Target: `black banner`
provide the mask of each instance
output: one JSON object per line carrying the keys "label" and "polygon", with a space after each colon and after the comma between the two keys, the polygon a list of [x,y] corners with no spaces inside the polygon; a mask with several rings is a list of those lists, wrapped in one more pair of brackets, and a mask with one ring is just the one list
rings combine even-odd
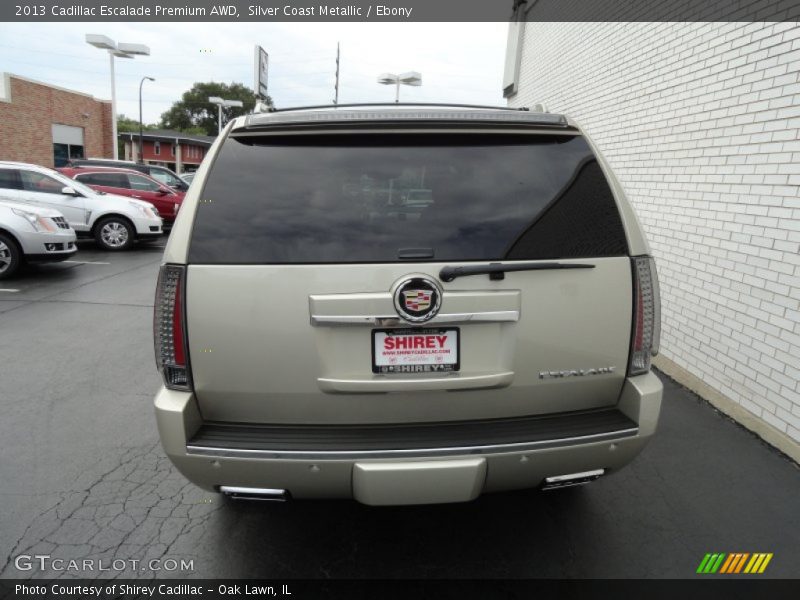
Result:
{"label": "black banner", "polygon": [[40,600],[44,599],[75,600],[91,598],[103,600],[132,600],[145,598],[191,600],[219,600],[225,598],[308,600],[346,598],[350,600],[437,599],[469,600],[475,598],[488,599],[578,598],[582,599],[645,598],[649,600],[687,600],[692,598],[737,600],[770,599],[770,600],[797,599],[800,583],[796,580],[766,580],[753,576],[707,579],[677,580],[238,580],[86,580],[76,579],[48,580],[0,580],[0,598]]}
{"label": "black banner", "polygon": [[131,22],[138,21],[181,22],[330,22],[351,21],[396,22],[501,22],[512,20],[559,21],[800,21],[800,0],[426,0],[30,0],[4,0],[0,5],[0,21],[19,22]]}

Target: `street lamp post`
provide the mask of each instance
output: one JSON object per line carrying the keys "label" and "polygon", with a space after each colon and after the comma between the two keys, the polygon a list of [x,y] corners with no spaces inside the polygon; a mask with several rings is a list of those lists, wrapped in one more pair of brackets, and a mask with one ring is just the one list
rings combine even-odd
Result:
{"label": "street lamp post", "polygon": [[140,164],[143,164],[143,127],[142,104],[142,87],[145,80],[154,81],[156,80],[150,76],[146,76],[141,79],[139,87],[139,150],[137,160]]}
{"label": "street lamp post", "polygon": [[242,107],[244,102],[237,100],[226,100],[220,97],[209,97],[208,100],[209,102],[218,106],[218,134],[221,134],[222,128],[222,111],[223,107]]}
{"label": "street lamp post", "polygon": [[115,80],[114,57],[127,58],[133,58],[137,55],[149,55],[150,51],[149,47],[143,44],[131,43],[117,43],[106,36],[98,34],[86,34],[85,42],[99,49],[107,50],[110,58],[110,66],[112,113],[112,138],[113,158],[118,160],[117,127]]}
{"label": "street lamp post", "polygon": [[395,102],[399,103],[400,84],[418,87],[422,85],[422,80],[420,72],[411,71],[397,75],[390,73],[383,73],[378,78],[378,83],[386,85],[396,85],[396,98]]}

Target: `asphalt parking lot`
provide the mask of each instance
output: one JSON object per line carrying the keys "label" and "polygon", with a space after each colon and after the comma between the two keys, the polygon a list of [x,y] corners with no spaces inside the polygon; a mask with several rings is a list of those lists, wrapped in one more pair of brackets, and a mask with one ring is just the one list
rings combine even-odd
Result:
{"label": "asphalt parking lot", "polygon": [[[353,502],[232,503],[193,487],[175,471],[160,449],[151,405],[160,380],[154,366],[151,336],[153,291],[163,245],[142,246],[123,254],[104,253],[83,242],[73,262],[35,267],[0,285],[0,441],[0,577],[162,577],[369,578],[692,577],[707,552],[769,552],[775,555],[763,577],[797,577],[800,556],[800,468],[686,390],[664,377],[666,390],[659,435],[628,469],[581,489],[486,496],[465,505],[373,509]],[[154,572],[127,565],[119,572],[19,569],[19,555],[47,555],[58,559],[146,561],[154,558],[193,561],[192,569]]]}

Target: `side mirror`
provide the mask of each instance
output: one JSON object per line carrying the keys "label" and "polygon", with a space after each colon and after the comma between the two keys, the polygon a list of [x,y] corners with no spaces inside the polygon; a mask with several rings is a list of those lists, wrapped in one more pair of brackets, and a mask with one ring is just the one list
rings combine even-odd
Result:
{"label": "side mirror", "polygon": [[159,188],[157,192],[157,194],[162,196],[165,195],[173,193],[169,190],[164,188]]}
{"label": "side mirror", "polygon": [[69,186],[62,187],[61,194],[64,195],[76,197],[81,195],[73,188]]}

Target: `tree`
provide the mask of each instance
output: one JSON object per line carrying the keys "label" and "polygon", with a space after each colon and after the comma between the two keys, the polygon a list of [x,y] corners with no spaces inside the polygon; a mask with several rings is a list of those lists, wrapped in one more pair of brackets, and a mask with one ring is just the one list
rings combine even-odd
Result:
{"label": "tree", "polygon": [[[125,116],[124,114],[119,114],[117,118],[117,128],[118,132],[139,132],[139,121]],[[156,128],[156,126],[151,124],[143,124],[143,130],[151,130]]]}
{"label": "tree", "polygon": [[[212,82],[196,82],[191,89],[184,93],[181,100],[174,103],[170,109],[161,115],[161,127],[168,129],[173,129],[186,132],[194,128],[198,128],[208,135],[216,136],[218,129],[218,106],[209,102],[207,98],[215,96],[228,100],[239,100],[243,102],[243,107],[223,107],[223,124],[238,116],[252,112],[255,104],[255,95],[253,91],[244,85],[237,83],[228,84]],[[272,100],[268,96],[267,104],[272,107]]]}

